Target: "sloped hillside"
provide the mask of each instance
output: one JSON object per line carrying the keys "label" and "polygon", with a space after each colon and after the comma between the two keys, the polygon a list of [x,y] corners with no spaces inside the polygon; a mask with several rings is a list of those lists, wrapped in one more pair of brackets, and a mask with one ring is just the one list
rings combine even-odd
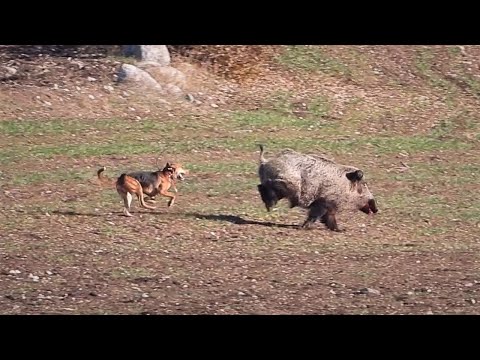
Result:
{"label": "sloped hillside", "polygon": [[[169,46],[173,66],[186,74],[185,97],[169,97],[117,80],[116,75],[122,63],[135,61],[122,56],[115,46],[0,46],[0,213],[5,238],[0,243],[0,313],[163,314],[479,314],[480,288],[479,256],[480,208],[478,203],[480,159],[480,46]],[[373,219],[359,212],[339,214],[338,223],[346,232],[332,233],[319,224],[309,231],[297,228],[305,220],[305,212],[281,202],[275,211],[267,212],[257,192],[258,143],[265,143],[268,158],[286,147],[327,156],[362,169],[381,210]],[[173,208],[166,208],[167,199],[157,198],[156,210],[143,209],[134,201],[132,219],[122,216],[122,202],[113,187],[101,187],[96,180],[96,170],[103,165],[112,179],[129,170],[154,169],[157,160],[181,162],[191,173],[178,187],[178,197]]]}

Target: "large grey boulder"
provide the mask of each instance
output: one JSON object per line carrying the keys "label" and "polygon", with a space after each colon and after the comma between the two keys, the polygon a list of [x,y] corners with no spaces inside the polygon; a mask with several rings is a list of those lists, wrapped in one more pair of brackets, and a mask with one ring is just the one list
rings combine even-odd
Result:
{"label": "large grey boulder", "polygon": [[157,83],[157,82],[150,74],[143,70],[133,65],[129,64],[122,64],[122,65],[118,73],[118,81],[124,82],[132,82],[142,86],[156,90],[162,93],[165,92],[161,85]]}
{"label": "large grey boulder", "polygon": [[122,50],[124,56],[132,56],[136,58],[141,61],[148,62],[153,62],[158,64],[162,66],[168,66],[171,60],[169,52],[166,45],[123,45]]}
{"label": "large grey boulder", "polygon": [[156,63],[152,62],[142,62],[135,65],[143,70],[147,71],[156,81],[163,85],[168,84],[174,85],[180,88],[184,88],[186,85],[186,77],[184,73],[177,69],[170,66],[161,66]]}

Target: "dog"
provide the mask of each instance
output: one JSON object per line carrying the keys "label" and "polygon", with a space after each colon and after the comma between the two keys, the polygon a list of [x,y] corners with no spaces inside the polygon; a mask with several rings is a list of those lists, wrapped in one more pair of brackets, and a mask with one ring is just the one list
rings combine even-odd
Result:
{"label": "dog", "polygon": [[[144,196],[154,202],[155,196],[159,194],[170,198],[168,203],[168,207],[173,206],[178,191],[176,187],[176,180],[183,181],[188,171],[183,168],[181,164],[177,163],[172,164],[167,163],[164,168],[157,171],[150,172],[146,171],[141,171],[121,174],[115,182],[115,186],[124,203],[123,213],[127,216],[133,216],[130,212],[131,202],[135,193],[142,207],[149,209],[156,209],[146,204]],[[101,183],[112,182],[103,173],[107,167],[102,167],[97,172],[97,176]],[[175,194],[168,191],[172,188]]]}
{"label": "dog", "polygon": [[[171,184],[170,189],[171,187],[174,192],[174,193],[178,193],[178,191],[176,187],[177,180],[182,181],[184,181],[186,175],[188,175],[189,171],[183,168],[183,166],[179,163],[170,163],[172,164],[167,163],[172,169],[173,167],[174,172],[171,177]],[[147,201],[155,203],[155,195],[145,194],[147,195],[146,199]],[[159,192],[161,196],[162,194],[161,193]]]}

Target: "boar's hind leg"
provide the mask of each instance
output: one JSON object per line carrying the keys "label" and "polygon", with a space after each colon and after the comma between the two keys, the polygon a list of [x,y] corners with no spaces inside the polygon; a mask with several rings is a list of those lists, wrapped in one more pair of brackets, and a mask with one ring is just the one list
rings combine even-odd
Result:
{"label": "boar's hind leg", "polygon": [[302,228],[309,228],[311,224],[312,224],[320,218],[322,218],[326,215],[327,211],[327,207],[325,205],[324,201],[318,200],[312,203],[309,207],[309,212],[307,218],[304,223],[303,222]]}
{"label": "boar's hind leg", "polygon": [[267,211],[271,211],[271,208],[273,208],[279,200],[274,190],[269,186],[265,184],[261,184],[257,186],[259,192],[261,196],[261,198],[264,203],[266,207]]}
{"label": "boar's hind leg", "polygon": [[294,207],[298,206],[298,196],[295,191],[296,190],[292,190],[292,185],[282,180],[276,180],[272,182],[272,187],[274,190],[279,201],[280,199],[286,198],[288,199],[290,204],[290,208],[294,208]]}

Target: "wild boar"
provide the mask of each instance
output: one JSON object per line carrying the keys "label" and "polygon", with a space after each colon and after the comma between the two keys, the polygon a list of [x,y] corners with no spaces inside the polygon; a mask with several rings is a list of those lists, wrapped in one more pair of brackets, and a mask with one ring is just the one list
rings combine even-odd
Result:
{"label": "wild boar", "polygon": [[260,144],[260,162],[258,173],[261,182],[257,187],[268,212],[276,205],[278,201],[284,198],[288,199],[291,208],[298,206],[309,210],[307,218],[301,227],[307,228],[319,219],[329,229],[333,231],[340,231],[336,219],[336,212],[346,210],[359,210],[369,215],[377,214],[378,210],[374,197],[363,178],[363,171],[355,167],[338,164],[332,160],[316,155],[305,155],[290,149],[286,149],[270,160],[264,159],[264,147]]}

